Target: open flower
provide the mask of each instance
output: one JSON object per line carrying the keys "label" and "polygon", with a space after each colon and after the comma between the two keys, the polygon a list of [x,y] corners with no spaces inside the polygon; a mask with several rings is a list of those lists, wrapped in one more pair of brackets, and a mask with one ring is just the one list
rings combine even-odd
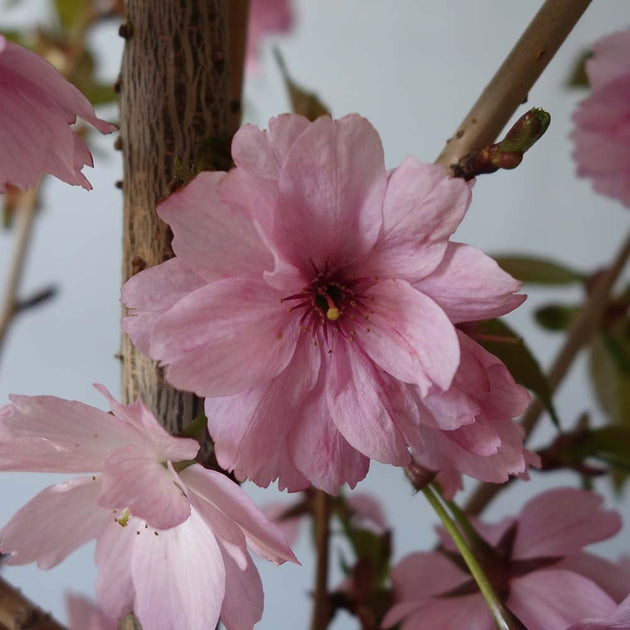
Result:
{"label": "open flower", "polygon": [[388,175],[378,134],[366,120],[354,114],[335,121],[325,116],[311,123],[301,116],[283,115],[270,121],[267,133],[247,124],[235,136],[232,148],[236,168],[228,173],[202,173],[158,207],[158,215],[173,228],[175,258],[132,277],[123,288],[123,301],[130,309],[123,326],[139,349],[168,365],[167,378],[175,386],[206,397],[205,408],[220,465],[263,486],[277,478],[281,487],[297,490],[312,484],[331,493],[346,481],[352,486],[366,475],[370,458],[396,465],[405,465],[425,447],[421,427],[425,416],[431,428],[452,430],[476,420],[469,404],[468,413],[435,419],[425,412],[422,401],[451,388],[462,356],[454,323],[489,318],[510,311],[522,302],[518,283],[477,248],[448,241],[469,206],[470,188],[464,181],[448,178],[441,167],[421,163],[410,157]]}
{"label": "open flower", "polygon": [[45,489],[16,513],[0,532],[0,551],[11,554],[5,563],[16,565],[36,562],[41,569],[50,569],[87,541],[96,538],[97,592],[100,609],[114,621],[133,611],[144,627],[153,630],[199,630],[215,627],[220,615],[227,629],[251,628],[262,614],[263,594],[260,579],[247,549],[247,545],[266,558],[277,563],[295,559],[278,528],[271,524],[237,485],[223,475],[194,463],[177,473],[172,464],[193,459],[199,449],[195,440],[171,437],[140,402],[125,406],[118,404],[103,388],[99,388],[109,401],[114,415],[80,403],[51,397],[14,396],[12,404],[0,409],[0,470],[13,470],[92,473]]}
{"label": "open flower", "polygon": [[604,38],[593,45],[593,55],[586,63],[586,70],[593,93],[580,103],[573,117],[575,128],[571,135],[576,146],[573,154],[578,166],[578,175],[591,178],[594,189],[599,193],[619,200],[630,208],[630,120],[630,31],[620,31]]}
{"label": "open flower", "polygon": [[[630,587],[627,574],[619,567],[612,563],[582,551],[586,545],[609,538],[620,529],[621,521],[617,513],[601,509],[602,500],[597,495],[581,490],[562,488],[545,492],[526,503],[517,518],[508,518],[495,525],[477,524],[477,531],[491,546],[476,555],[497,594],[528,630],[562,630],[587,617],[608,615]],[[401,560],[392,570],[395,604],[386,615],[382,626],[388,627],[401,622],[400,630],[432,630],[436,628],[465,628],[469,630],[493,630],[495,625],[483,597],[450,540],[443,531],[443,552],[414,553]]]}
{"label": "open flower", "polygon": [[71,126],[79,116],[103,133],[109,133],[115,130],[115,126],[96,117],[92,106],[79,90],[70,83],[46,61],[34,53],[18,45],[8,41],[0,34],[0,148],[0,194],[8,183],[23,189],[36,185],[42,173],[49,173],[67,183],[91,189],[91,185],[81,171],[84,165],[93,166],[93,160],[85,143],[73,130]]}

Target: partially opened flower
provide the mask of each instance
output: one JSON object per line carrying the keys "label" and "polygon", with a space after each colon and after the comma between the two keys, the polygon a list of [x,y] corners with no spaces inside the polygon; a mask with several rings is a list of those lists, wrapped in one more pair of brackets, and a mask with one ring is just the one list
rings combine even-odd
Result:
{"label": "partially opened flower", "polygon": [[227,629],[251,628],[262,614],[263,598],[261,582],[246,546],[277,563],[295,559],[280,531],[265,518],[239,486],[220,473],[192,464],[177,473],[172,464],[193,459],[199,448],[194,440],[171,437],[140,402],[125,406],[119,405],[103,388],[99,388],[109,401],[113,415],[83,404],[50,397],[14,396],[12,404],[0,409],[0,469],[84,473],[93,473],[47,488],[19,510],[0,532],[0,551],[11,554],[5,563],[16,565],[36,562],[41,569],[52,568],[83,543],[96,538],[97,594],[101,610],[113,621],[133,611],[145,628],[153,630],[199,630],[215,627],[220,615]]}
{"label": "partially opened flower", "polygon": [[292,0],[251,0],[249,4],[249,16],[247,38],[246,61],[248,72],[256,70],[258,66],[258,59],[261,43],[267,35],[286,33],[290,31],[294,22],[294,14]]}
{"label": "partially opened flower", "polygon": [[42,173],[49,173],[67,183],[91,189],[91,185],[81,171],[84,165],[93,166],[93,159],[84,141],[71,127],[78,115],[103,133],[109,133],[115,130],[115,126],[96,117],[92,106],[79,90],[70,83],[49,63],[34,53],[18,45],[8,41],[0,34],[0,147],[0,194],[8,183],[23,189],[36,185]]}
{"label": "partially opened flower", "polygon": [[[587,617],[609,615],[630,587],[626,572],[612,563],[582,551],[586,545],[609,538],[620,529],[621,521],[617,513],[601,509],[602,500],[597,495],[581,490],[562,488],[545,492],[526,503],[517,518],[508,518],[494,525],[477,524],[477,531],[492,546],[478,555],[478,559],[496,593],[528,630],[562,630]],[[443,532],[443,552],[414,553],[401,560],[392,570],[395,604],[386,615],[382,625],[387,628],[401,622],[400,630],[433,630],[437,628],[465,628],[469,630],[493,630],[495,625],[485,601],[452,544]]]}
{"label": "partially opened flower", "polygon": [[453,323],[493,317],[514,309],[525,297],[513,294],[521,286],[478,249],[448,241],[469,206],[470,188],[464,181],[448,178],[441,167],[422,163],[410,157],[388,175],[378,134],[366,120],[354,114],[335,121],[325,116],[311,123],[301,116],[285,115],[271,120],[267,133],[247,124],[235,136],[232,149],[237,168],[228,173],[203,173],[160,205],[157,213],[173,229],[176,258],[132,277],[123,288],[123,301],[131,310],[123,325],[137,347],[168,366],[167,377],[174,386],[205,396],[209,427],[221,465],[264,486],[277,478],[281,487],[298,490],[311,484],[333,493],[345,482],[352,486],[366,475],[370,458],[396,465],[404,465],[425,448],[421,424],[426,420],[430,428],[451,431],[476,420],[471,406],[452,417],[432,417],[421,402],[451,388],[461,359],[460,341]]}
{"label": "partially opened flower", "polygon": [[630,630],[630,594],[621,603],[612,613],[604,618],[589,618],[584,620],[568,629],[569,630]]}
{"label": "partially opened flower", "polygon": [[586,63],[586,70],[593,93],[581,102],[573,117],[575,128],[571,135],[575,144],[574,157],[578,166],[578,175],[590,178],[594,188],[598,193],[620,200],[624,205],[630,207],[630,114],[630,31],[620,31],[604,38],[593,45],[593,55]]}

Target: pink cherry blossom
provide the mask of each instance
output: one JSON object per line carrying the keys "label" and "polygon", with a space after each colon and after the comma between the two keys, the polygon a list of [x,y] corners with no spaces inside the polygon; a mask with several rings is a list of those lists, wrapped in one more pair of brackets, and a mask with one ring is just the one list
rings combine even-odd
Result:
{"label": "pink cherry blossom", "polygon": [[109,618],[96,606],[94,602],[82,596],[75,594],[66,594],[65,600],[69,618],[69,626],[70,630],[117,630],[117,625],[113,620]]}
{"label": "pink cherry blossom", "polygon": [[8,41],[0,34],[0,145],[2,149],[0,156],[0,193],[4,192],[6,185],[11,184],[23,190],[35,185],[42,173],[49,173],[67,183],[91,189],[91,185],[81,171],[84,165],[93,166],[92,157],[84,141],[71,127],[78,115],[103,133],[113,132],[116,127],[96,117],[93,107],[82,94],[46,61],[34,53],[18,45]]}
{"label": "pink cherry blossom", "polygon": [[574,157],[578,166],[578,175],[591,179],[594,189],[599,193],[619,200],[630,208],[630,152],[628,148],[630,141],[630,31],[621,31],[605,37],[593,46],[593,57],[586,62],[586,71],[593,91],[578,107],[573,117],[575,128],[571,135],[575,143]]}
{"label": "pink cherry blossom", "polygon": [[597,619],[593,618],[586,619],[567,630],[630,630],[630,594],[621,603],[612,613],[604,618]]}
{"label": "pink cherry blossom", "polygon": [[265,37],[272,34],[281,34],[289,32],[293,28],[294,18],[292,0],[250,0],[249,9],[249,17],[247,38],[246,67],[248,72],[256,71],[258,67],[258,59],[260,46]]}
{"label": "pink cherry blossom", "polygon": [[[435,471],[445,465],[473,475],[479,469],[471,464],[459,469],[455,451],[437,433],[475,424],[482,407],[473,398],[486,396],[490,387],[486,371],[501,372],[501,367],[471,358],[482,373],[467,387],[465,375],[455,377],[463,355],[469,353],[453,324],[497,316],[515,308],[525,297],[514,294],[521,286],[478,249],[448,240],[468,209],[471,192],[466,182],[448,178],[441,168],[407,157],[395,171],[386,172],[381,141],[371,125],[356,114],[335,121],[325,116],[311,123],[301,116],[283,115],[271,120],[267,132],[246,124],[235,136],[232,149],[236,167],[230,173],[203,173],[158,206],[158,215],[172,227],[175,258],[134,276],[123,288],[123,301],[130,309],[123,328],[142,351],[168,365],[167,378],[175,386],[206,397],[205,408],[220,465],[263,486],[278,478],[280,487],[298,491],[312,484],[333,494],[344,482],[352,487],[367,474],[369,458],[396,465],[409,465],[413,454],[426,452],[425,437],[441,451],[425,463]],[[498,406],[482,424],[452,436],[458,445],[486,458],[508,443],[520,452],[510,455],[509,472],[524,471],[521,435],[500,423],[522,411],[525,393],[495,390]],[[505,481],[505,469],[486,473]],[[470,398],[470,389],[479,385],[482,389]],[[496,458],[488,467],[504,466]]]}
{"label": "pink cherry blossom", "polygon": [[[603,510],[601,497],[583,490],[559,488],[541,494],[529,501],[516,518],[508,518],[494,525],[477,524],[477,531],[492,546],[479,560],[499,597],[528,630],[563,630],[588,616],[610,615],[620,597],[620,588],[630,588],[625,572],[614,564],[593,556],[598,562],[584,561],[591,555],[581,551],[586,545],[606,539],[618,532],[622,524],[617,513]],[[444,552],[413,553],[402,560],[392,570],[395,603],[382,622],[385,628],[401,622],[401,630],[426,630],[438,628],[465,628],[469,630],[492,630],[495,626],[487,606],[474,581],[459,559],[452,543],[445,533],[441,532]]]}
{"label": "pink cherry blossom", "polygon": [[82,544],[96,538],[97,594],[101,610],[114,621],[133,611],[144,627],[153,630],[199,630],[215,627],[220,617],[227,629],[251,628],[262,615],[263,595],[260,579],[247,548],[278,564],[295,558],[279,529],[270,523],[238,486],[222,474],[193,463],[177,473],[173,464],[194,459],[199,447],[195,440],[170,436],[140,401],[124,407],[116,402],[104,388],[98,388],[111,403],[112,415],[81,403],[50,397],[13,396],[11,404],[0,409],[0,470],[10,470],[91,473],[47,488],[20,509],[0,532],[0,550],[10,554],[6,564],[18,565],[36,562],[41,569],[52,568]]}

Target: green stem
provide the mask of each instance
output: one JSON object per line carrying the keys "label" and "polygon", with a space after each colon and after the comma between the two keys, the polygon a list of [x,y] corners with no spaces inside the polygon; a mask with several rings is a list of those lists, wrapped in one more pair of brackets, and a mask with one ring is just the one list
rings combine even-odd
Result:
{"label": "green stem", "polygon": [[513,630],[514,626],[508,621],[509,614],[495,592],[474,555],[468,546],[462,534],[441,501],[438,493],[432,486],[428,486],[421,490],[444,525],[469,569],[487,603],[498,630]]}

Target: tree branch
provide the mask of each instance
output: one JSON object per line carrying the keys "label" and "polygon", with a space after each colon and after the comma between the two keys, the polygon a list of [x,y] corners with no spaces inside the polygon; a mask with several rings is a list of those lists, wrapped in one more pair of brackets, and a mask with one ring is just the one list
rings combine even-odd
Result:
{"label": "tree branch", "polygon": [[0,630],[65,630],[64,626],[57,622],[50,614],[43,611],[30,601],[17,589],[0,577]]}
{"label": "tree branch", "polygon": [[325,630],[329,624],[331,614],[327,590],[329,551],[329,543],[330,497],[324,491],[316,490],[314,500],[315,538],[317,560],[315,578],[314,606],[311,626],[311,630]]}
{"label": "tree branch", "polygon": [[526,100],[529,91],[592,0],[546,0],[470,111],[464,119],[453,137],[449,141],[435,162],[449,168],[474,149],[480,149],[493,143],[518,106]]}

